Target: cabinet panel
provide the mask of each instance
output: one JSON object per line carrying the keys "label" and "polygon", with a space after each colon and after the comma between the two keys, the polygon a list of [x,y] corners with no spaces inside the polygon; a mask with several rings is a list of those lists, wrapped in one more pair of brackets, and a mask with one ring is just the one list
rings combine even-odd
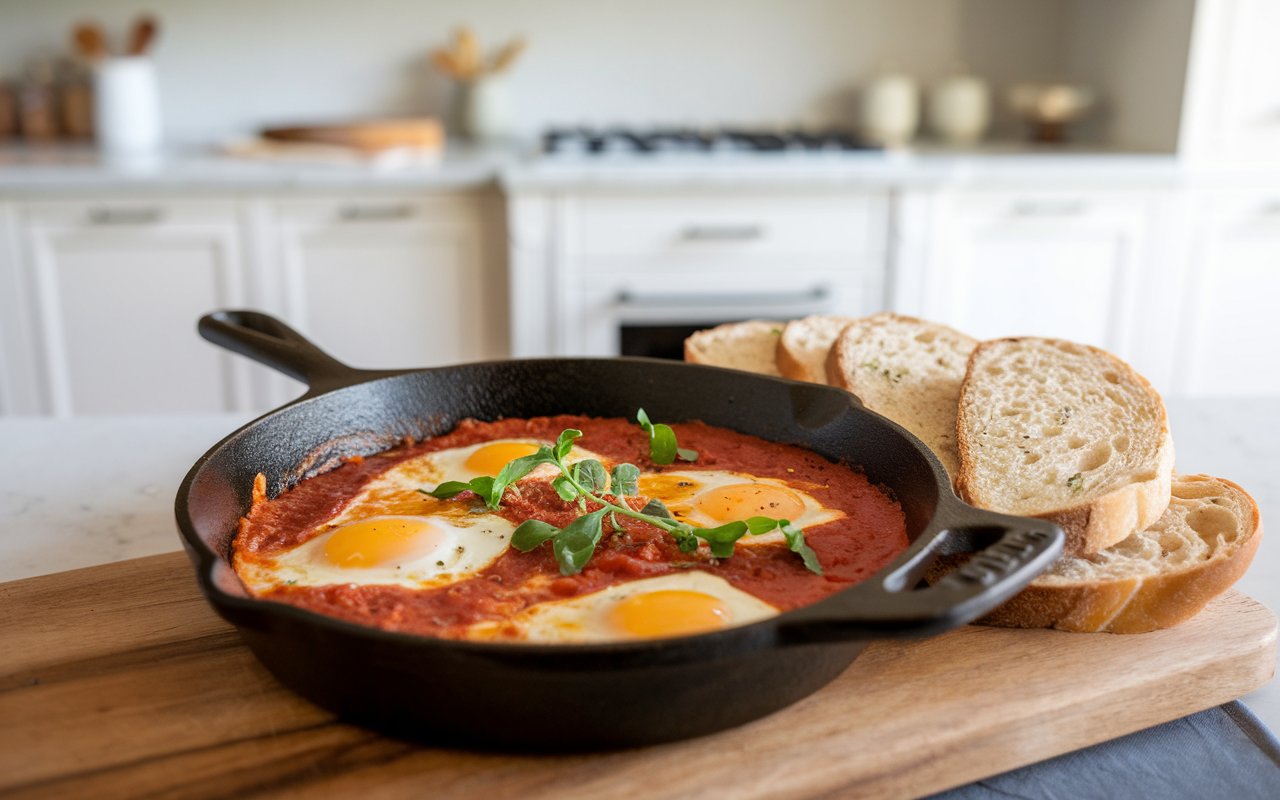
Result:
{"label": "cabinet panel", "polygon": [[33,299],[31,341],[37,343],[46,410],[60,415],[112,413],[217,412],[249,407],[248,370],[200,339],[195,332],[195,319],[213,308],[243,304],[239,231],[233,206],[127,202],[112,204],[49,203],[29,205],[24,222],[27,280]]}
{"label": "cabinet panel", "polygon": [[1099,346],[1132,361],[1136,354],[1134,328],[1138,311],[1138,285],[1147,266],[1152,212],[1145,198],[1096,194],[1024,194],[961,193],[942,195],[933,201],[932,213],[907,218],[924,229],[902,233],[926,241],[899,249],[906,252],[925,252],[923,273],[904,277],[903,283],[918,287],[922,299],[920,311],[979,338],[1021,335],[1061,337]]}
{"label": "cabinet panel", "polygon": [[500,237],[493,248],[484,239],[502,236],[487,225],[493,215],[486,198],[462,197],[430,200],[297,201],[278,204],[270,216],[269,250],[283,267],[283,310],[292,322],[343,361],[362,367],[387,368],[424,366],[504,356],[507,332],[505,280],[491,255],[500,251]]}
{"label": "cabinet panel", "polygon": [[805,256],[865,253],[879,238],[872,230],[872,222],[880,220],[870,199],[859,196],[792,197],[773,194],[758,196],[659,196],[587,197],[581,201],[581,251],[584,255],[668,258],[675,257],[698,258],[717,255],[728,259],[766,255]]}
{"label": "cabinet panel", "polygon": [[1225,162],[1280,164],[1280,80],[1280,49],[1276,45],[1276,35],[1280,28],[1280,4],[1272,0],[1216,0],[1197,4],[1195,38],[1193,45],[1187,106],[1184,122],[1183,148],[1189,155]]}
{"label": "cabinet panel", "polygon": [[1280,302],[1280,196],[1243,196],[1220,195],[1203,199],[1197,225],[1192,278],[1186,302],[1188,314],[1180,349],[1184,357],[1182,391],[1203,395],[1280,394],[1280,314],[1276,313]]}

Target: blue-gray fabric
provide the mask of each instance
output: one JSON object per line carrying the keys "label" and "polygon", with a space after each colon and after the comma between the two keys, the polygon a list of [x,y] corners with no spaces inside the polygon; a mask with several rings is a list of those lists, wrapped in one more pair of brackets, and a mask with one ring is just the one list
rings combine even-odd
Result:
{"label": "blue-gray fabric", "polygon": [[1241,703],[1235,702],[938,794],[930,800],[1112,800],[1118,798],[1156,798],[1163,800],[1226,798],[1233,800],[1277,800],[1280,796],[1280,741]]}

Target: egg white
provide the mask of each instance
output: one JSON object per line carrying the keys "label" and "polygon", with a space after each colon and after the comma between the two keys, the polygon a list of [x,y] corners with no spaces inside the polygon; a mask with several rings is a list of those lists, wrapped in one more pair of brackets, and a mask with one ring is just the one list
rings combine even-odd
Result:
{"label": "egg white", "polygon": [[[236,569],[252,591],[263,591],[280,586],[318,586],[339,584],[394,585],[410,588],[429,588],[455,582],[481,571],[506,550],[515,525],[496,514],[455,500],[441,501],[423,494],[419,489],[430,489],[447,480],[467,481],[481,474],[467,467],[466,461],[480,448],[496,443],[520,442],[539,446],[547,443],[532,439],[502,439],[431,452],[400,463],[372,479],[336,516],[313,531],[309,539],[288,551],[270,554],[239,554]],[[341,567],[329,562],[324,553],[325,544],[338,528],[374,517],[398,517],[426,521],[442,532],[438,546],[411,561],[372,567]],[[592,458],[604,461],[598,454],[577,447],[566,460],[566,464]],[[527,477],[547,479],[557,473],[553,465],[541,465]]]}
{"label": "egg white", "polygon": [[239,560],[237,571],[250,588],[257,591],[283,586],[319,586],[345,584],[372,585],[393,585],[413,589],[430,588],[451,583],[481,571],[508,548],[514,524],[494,514],[474,514],[463,517],[397,517],[425,522],[437,530],[440,538],[430,550],[406,561],[366,567],[345,567],[334,564],[326,557],[325,548],[330,538],[344,526],[339,524],[327,526],[324,532],[290,550],[272,555]]}
{"label": "egg white", "polygon": [[[805,529],[831,522],[846,516],[842,511],[827,508],[805,491],[783,480],[721,470],[683,470],[642,475],[639,482],[640,493],[648,497],[661,500],[677,519],[702,528],[715,528],[727,522],[709,516],[698,507],[698,503],[708,490],[735,484],[752,484],[773,486],[785,489],[799,497],[805,507],[803,513],[786,518],[796,526]],[[738,541],[738,546],[754,546],[785,542],[785,538],[779,530],[757,536],[747,535]],[[774,518],[781,516],[766,509],[759,515]]]}
{"label": "egg white", "polygon": [[677,590],[690,591],[712,596],[721,601],[725,610],[725,627],[741,626],[780,614],[777,608],[733,586],[723,579],[700,570],[688,570],[658,577],[633,581],[567,600],[547,602],[533,605],[506,621],[478,623],[469,630],[468,637],[475,639],[512,639],[534,643],[592,643],[643,638],[615,626],[609,616],[622,601],[646,593]]}

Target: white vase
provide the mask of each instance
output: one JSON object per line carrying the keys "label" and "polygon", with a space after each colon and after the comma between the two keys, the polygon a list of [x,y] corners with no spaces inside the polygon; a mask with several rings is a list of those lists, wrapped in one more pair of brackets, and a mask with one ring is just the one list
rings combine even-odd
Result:
{"label": "white vase", "polygon": [[508,140],[512,137],[512,116],[509,90],[505,76],[491,76],[460,85],[460,121],[463,133],[472,140],[483,143],[496,143]]}
{"label": "white vase", "polygon": [[989,88],[985,82],[971,75],[956,75],[943,80],[931,88],[928,100],[928,121],[931,129],[941,140],[954,145],[969,145],[979,140],[986,131],[990,120],[991,101]]}
{"label": "white vase", "polygon": [[154,62],[147,57],[117,57],[104,60],[96,66],[94,74],[94,124],[99,147],[109,155],[146,155],[157,151],[161,143],[161,125],[160,102]]}
{"label": "white vase", "polygon": [[901,147],[910,142],[918,128],[920,109],[919,90],[914,80],[904,74],[887,74],[876,78],[867,85],[862,93],[861,118],[864,136],[874,143],[888,147]]}

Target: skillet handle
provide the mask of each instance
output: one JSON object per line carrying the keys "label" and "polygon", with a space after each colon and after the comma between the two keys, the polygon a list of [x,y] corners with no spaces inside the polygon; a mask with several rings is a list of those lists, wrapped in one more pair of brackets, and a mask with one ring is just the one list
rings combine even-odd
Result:
{"label": "skillet handle", "polygon": [[[780,617],[778,631],[782,643],[805,643],[888,638],[916,638],[937,634],[983,617],[1011,598],[1051,565],[1062,552],[1064,536],[1059,526],[1044,520],[1005,515],[964,506],[951,523],[940,526],[925,541],[891,571],[858,584],[812,606],[803,607]],[[963,564],[929,587],[914,588],[929,565],[941,551],[957,552],[955,545],[977,541],[992,542]]]}
{"label": "skillet handle", "polygon": [[247,310],[220,310],[201,316],[197,326],[199,334],[207,341],[256,361],[307,384],[311,390],[334,388],[352,383],[364,375],[364,371],[353,368],[337,360],[280,320],[265,313]]}

